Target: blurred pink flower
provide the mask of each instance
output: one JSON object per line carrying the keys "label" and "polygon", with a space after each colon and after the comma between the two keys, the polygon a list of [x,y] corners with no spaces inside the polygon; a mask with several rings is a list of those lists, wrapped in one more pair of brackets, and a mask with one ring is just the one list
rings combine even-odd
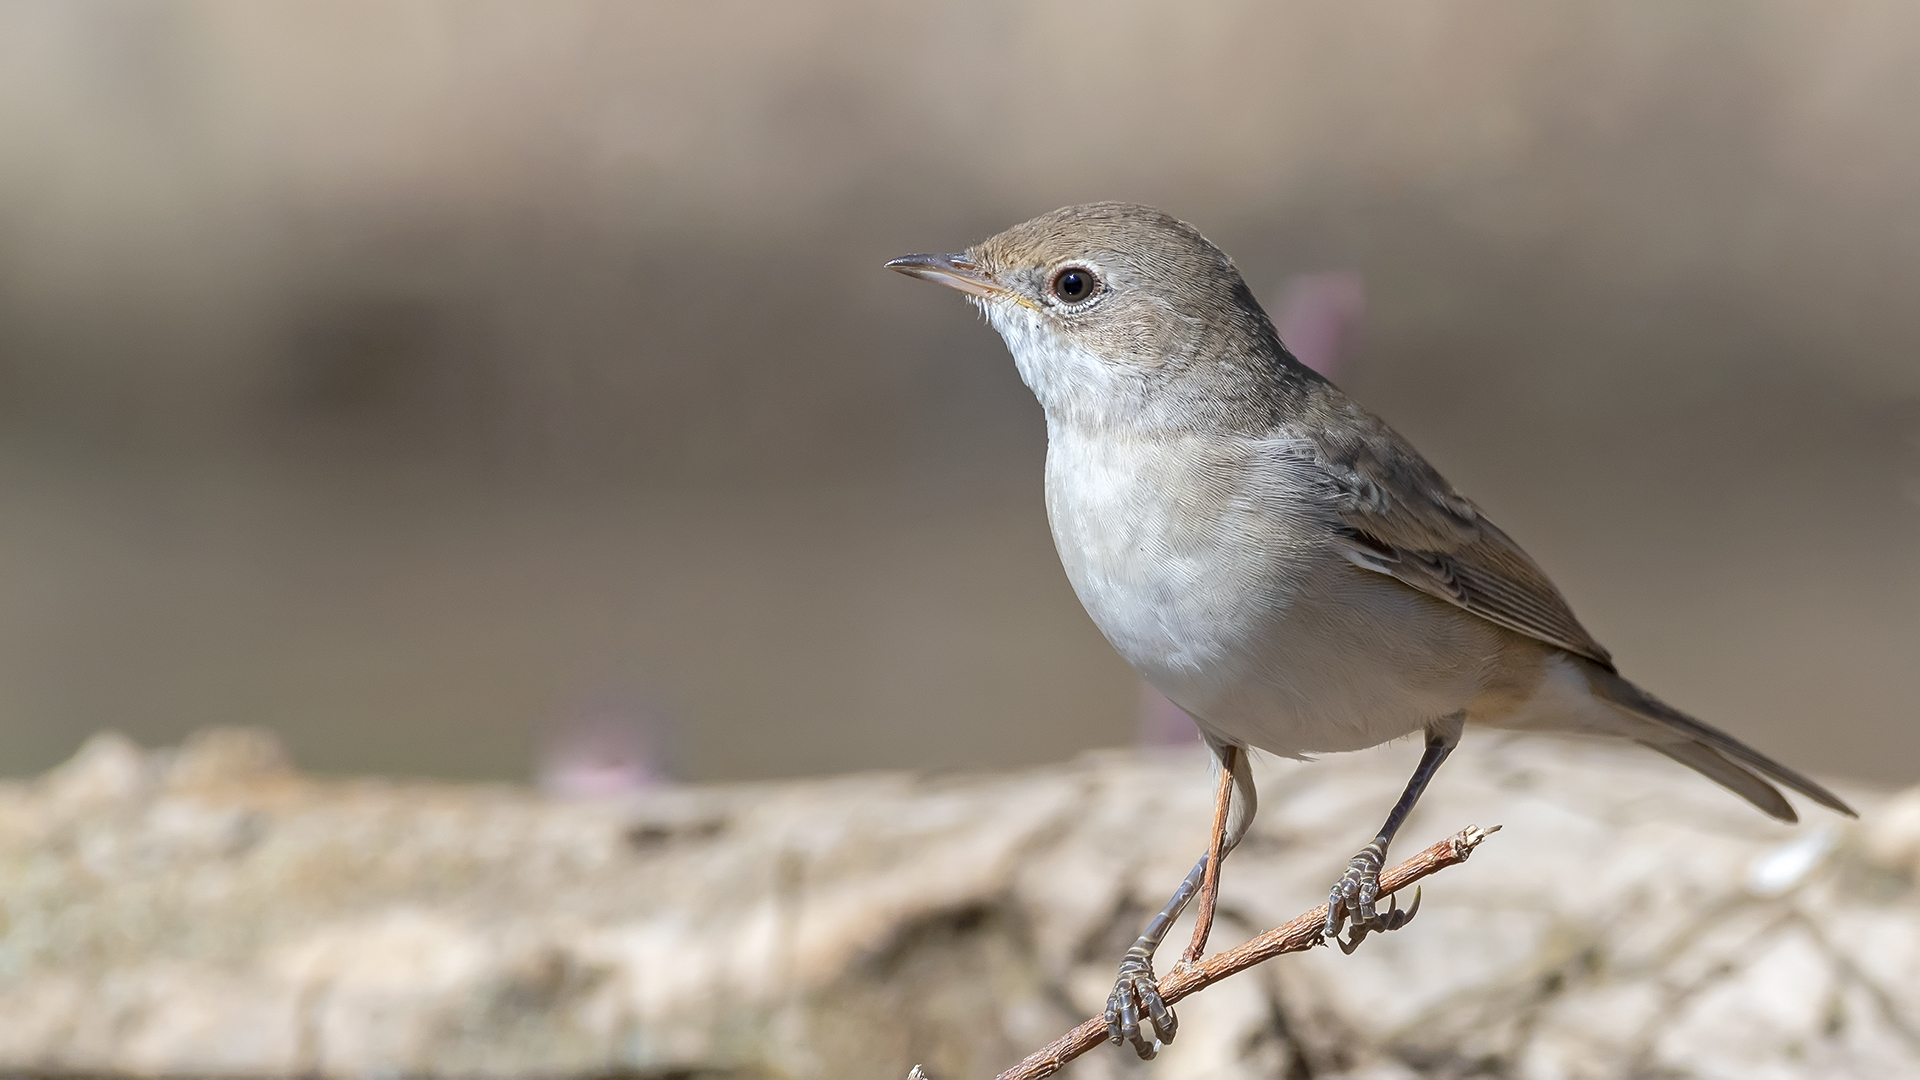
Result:
{"label": "blurred pink flower", "polygon": [[1198,729],[1189,715],[1143,679],[1140,685],[1137,741],[1140,746],[1177,746],[1190,745],[1199,739]]}
{"label": "blurred pink flower", "polygon": [[608,799],[672,781],[666,751],[670,725],[660,711],[642,699],[610,693],[592,698],[549,719],[539,731],[534,781],[540,790],[552,797],[571,799]]}
{"label": "blurred pink flower", "polygon": [[1349,270],[1335,270],[1293,275],[1280,284],[1273,307],[1275,327],[1283,344],[1303,363],[1333,382],[1339,379],[1345,358],[1357,337],[1365,307],[1364,287],[1360,273]]}

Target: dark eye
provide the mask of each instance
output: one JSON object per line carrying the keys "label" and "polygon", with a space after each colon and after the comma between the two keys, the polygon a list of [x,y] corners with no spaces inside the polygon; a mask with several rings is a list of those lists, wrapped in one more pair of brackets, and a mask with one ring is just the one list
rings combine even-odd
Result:
{"label": "dark eye", "polygon": [[1071,266],[1062,269],[1056,273],[1052,281],[1051,290],[1054,296],[1066,304],[1079,304],[1092,296],[1098,287],[1098,280],[1093,271],[1084,267]]}

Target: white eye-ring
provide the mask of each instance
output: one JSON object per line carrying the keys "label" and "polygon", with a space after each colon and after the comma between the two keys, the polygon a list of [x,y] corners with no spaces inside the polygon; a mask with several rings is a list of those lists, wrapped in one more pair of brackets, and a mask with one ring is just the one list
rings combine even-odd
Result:
{"label": "white eye-ring", "polygon": [[1101,287],[1100,280],[1093,270],[1081,265],[1070,265],[1060,269],[1054,274],[1050,286],[1051,295],[1063,304],[1076,305],[1083,303],[1097,294]]}

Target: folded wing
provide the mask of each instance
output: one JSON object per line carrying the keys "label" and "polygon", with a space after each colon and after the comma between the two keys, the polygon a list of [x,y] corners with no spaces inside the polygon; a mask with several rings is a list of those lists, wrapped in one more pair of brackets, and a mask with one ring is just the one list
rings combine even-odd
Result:
{"label": "folded wing", "polygon": [[1726,734],[1663,703],[1618,675],[1609,653],[1581,625],[1556,587],[1524,551],[1436,472],[1412,447],[1383,423],[1334,392],[1322,404],[1345,415],[1321,430],[1339,433],[1320,445],[1320,463],[1332,484],[1340,523],[1339,542],[1350,561],[1507,628],[1583,659],[1594,697],[1614,709],[1620,720],[1618,733],[1660,752],[1718,782],[1776,818],[1793,822],[1795,812],[1768,780],[1782,784],[1850,817],[1854,811],[1827,789]]}

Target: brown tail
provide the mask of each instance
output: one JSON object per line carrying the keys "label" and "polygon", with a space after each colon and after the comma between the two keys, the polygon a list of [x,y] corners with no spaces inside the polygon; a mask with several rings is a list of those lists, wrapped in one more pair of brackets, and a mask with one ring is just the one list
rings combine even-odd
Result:
{"label": "brown tail", "polygon": [[1798,821],[1794,809],[1768,780],[1775,781],[1849,818],[1859,816],[1847,804],[1818,783],[1748,747],[1731,736],[1674,709],[1618,675],[1589,662],[1582,666],[1596,697],[1619,710],[1650,723],[1629,737],[1701,773],[1786,823]]}

